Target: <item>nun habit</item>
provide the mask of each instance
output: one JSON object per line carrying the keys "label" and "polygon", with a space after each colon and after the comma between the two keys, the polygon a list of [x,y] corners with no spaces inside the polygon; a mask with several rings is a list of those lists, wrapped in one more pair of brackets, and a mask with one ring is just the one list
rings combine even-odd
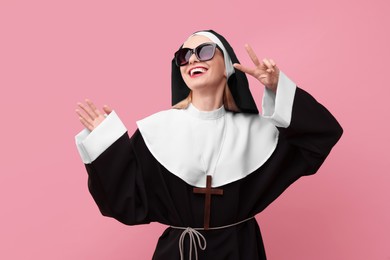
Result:
{"label": "nun habit", "polygon": [[[342,134],[342,129],[330,112],[309,94],[297,86],[284,73],[280,72],[277,92],[273,93],[265,88],[262,103],[262,112],[260,116],[247,82],[246,74],[231,67],[228,73],[228,87],[240,112],[231,112],[223,107],[209,112],[201,111],[191,104],[185,109],[170,109],[159,112],[137,122],[138,128],[131,136],[115,111],[111,112],[103,122],[91,132],[85,129],[76,136],[77,147],[88,174],[88,188],[103,215],[114,218],[127,225],[134,225],[158,222],[168,226],[159,239],[153,256],[155,260],[180,259],[247,260],[267,259],[261,234],[255,216],[261,212],[294,182],[302,176],[315,174]],[[196,32],[207,37],[223,49],[226,67],[239,62],[231,47],[224,37],[212,30]],[[186,98],[190,93],[181,76],[179,69],[172,60],[172,105]]]}

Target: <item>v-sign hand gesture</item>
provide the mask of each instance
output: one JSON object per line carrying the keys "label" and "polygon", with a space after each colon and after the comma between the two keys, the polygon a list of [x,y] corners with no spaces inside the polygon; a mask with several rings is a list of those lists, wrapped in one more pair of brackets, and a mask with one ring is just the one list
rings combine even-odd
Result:
{"label": "v-sign hand gesture", "polygon": [[261,82],[264,86],[273,91],[276,92],[278,82],[279,74],[279,69],[275,63],[272,59],[264,59],[260,62],[252,48],[246,43],[245,48],[248,54],[253,62],[255,66],[254,68],[249,68],[237,63],[233,64],[234,67],[239,70],[252,76]]}

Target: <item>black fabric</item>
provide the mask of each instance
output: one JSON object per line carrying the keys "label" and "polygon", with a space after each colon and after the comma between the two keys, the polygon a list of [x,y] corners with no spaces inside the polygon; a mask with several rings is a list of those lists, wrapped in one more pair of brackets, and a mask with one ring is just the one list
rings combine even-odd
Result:
{"label": "black fabric", "polygon": [[[127,133],[120,138],[91,164],[86,165],[89,176],[89,189],[103,215],[112,217],[125,224],[130,225],[158,222],[168,225],[187,227],[203,227],[204,196],[193,193],[193,187],[165,169],[152,155],[144,143],[141,133],[137,130],[130,139]],[[210,227],[216,227],[232,224],[260,213],[286,189],[301,176],[312,174],[316,172],[342,134],[342,128],[330,113],[303,90],[297,89],[293,107],[292,122],[288,128],[279,128],[280,136],[276,150],[264,165],[243,179],[221,186],[224,191],[223,196],[212,196],[211,216]],[[207,238],[207,247],[205,251],[198,250],[199,260],[209,259],[218,260],[250,260],[266,259],[263,243],[259,227],[255,218],[239,225],[221,230],[200,231]],[[153,258],[157,260],[173,260],[180,259],[178,242],[182,231],[168,227],[159,239]],[[185,246],[185,259],[188,259],[188,237]],[[131,258],[131,250],[128,257]]]}
{"label": "black fabric", "polygon": [[[228,86],[231,92],[237,106],[241,112],[246,113],[250,113],[259,114],[256,104],[250,91],[248,81],[245,73],[235,69],[235,73],[229,77],[228,82]],[[189,94],[190,90],[185,83],[182,77],[180,72],[180,68],[176,66],[174,58],[173,57],[171,66],[172,66],[171,82],[172,100],[172,105],[174,105],[186,98]],[[212,30],[204,30],[213,34],[221,41],[229,55],[233,63],[240,63],[236,56],[232,47],[223,36],[219,34]]]}

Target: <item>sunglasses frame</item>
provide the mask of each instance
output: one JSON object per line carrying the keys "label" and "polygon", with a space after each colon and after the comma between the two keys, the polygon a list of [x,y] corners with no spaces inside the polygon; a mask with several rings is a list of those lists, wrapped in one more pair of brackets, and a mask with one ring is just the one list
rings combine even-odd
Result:
{"label": "sunglasses frame", "polygon": [[[217,48],[223,53],[222,49],[215,43],[213,42],[205,42],[207,43],[203,43],[192,49],[190,48],[181,48],[177,51],[176,51],[174,55],[175,63],[178,67],[187,65],[189,62],[189,60],[182,64],[178,64],[178,54],[183,50],[191,51],[190,52],[190,58],[194,53],[195,55],[199,61],[207,61],[212,59],[215,55],[216,48]],[[213,55],[208,59],[201,59],[198,55],[197,49],[209,45],[213,46]]]}

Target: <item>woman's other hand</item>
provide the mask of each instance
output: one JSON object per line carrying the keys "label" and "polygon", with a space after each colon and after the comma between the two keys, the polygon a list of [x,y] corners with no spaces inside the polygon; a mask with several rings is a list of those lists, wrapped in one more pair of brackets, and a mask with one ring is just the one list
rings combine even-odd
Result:
{"label": "woman's other hand", "polygon": [[105,119],[106,115],[110,114],[112,111],[112,109],[106,105],[104,106],[103,107],[103,113],[101,110],[97,109],[93,102],[86,98],[85,103],[86,104],[80,103],[82,102],[77,103],[78,107],[76,110],[77,115],[78,114],[80,122],[82,123],[84,127],[91,131],[93,130]]}

